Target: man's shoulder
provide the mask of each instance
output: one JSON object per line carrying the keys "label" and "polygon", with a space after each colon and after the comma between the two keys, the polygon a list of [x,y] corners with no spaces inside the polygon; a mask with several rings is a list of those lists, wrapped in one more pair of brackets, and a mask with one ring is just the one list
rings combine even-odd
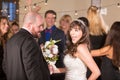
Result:
{"label": "man's shoulder", "polygon": [[31,36],[27,33],[23,31],[19,31],[19,32],[12,36],[8,41],[10,43],[19,43],[17,42],[21,43],[25,40],[30,39],[31,41],[30,37],[31,38],[33,37]]}
{"label": "man's shoulder", "polygon": [[62,33],[64,33],[64,31],[63,31],[57,27],[56,28],[57,32]]}

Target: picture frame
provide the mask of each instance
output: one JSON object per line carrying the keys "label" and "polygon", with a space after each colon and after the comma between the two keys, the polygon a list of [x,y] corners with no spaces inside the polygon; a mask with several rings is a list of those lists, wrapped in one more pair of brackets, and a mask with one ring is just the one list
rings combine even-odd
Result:
{"label": "picture frame", "polygon": [[101,0],[91,0],[91,5],[93,6],[97,6],[95,7],[101,8]]}

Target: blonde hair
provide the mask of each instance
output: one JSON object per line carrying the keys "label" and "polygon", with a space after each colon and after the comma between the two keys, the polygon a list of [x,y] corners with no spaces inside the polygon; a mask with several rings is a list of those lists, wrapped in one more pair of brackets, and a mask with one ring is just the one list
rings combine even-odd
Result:
{"label": "blonde hair", "polygon": [[[70,15],[66,14],[67,15],[63,15],[60,20],[59,23],[60,24],[62,23],[60,22],[64,21],[68,23],[71,23],[72,21],[72,19]],[[60,30],[62,28],[61,25],[59,26]]]}
{"label": "blonde hair", "polygon": [[87,12],[87,17],[89,21],[90,26],[89,27],[90,34],[95,35],[104,35],[102,34],[107,33],[107,26],[103,20],[103,19],[100,13],[99,14],[99,9],[95,6],[90,6]]}

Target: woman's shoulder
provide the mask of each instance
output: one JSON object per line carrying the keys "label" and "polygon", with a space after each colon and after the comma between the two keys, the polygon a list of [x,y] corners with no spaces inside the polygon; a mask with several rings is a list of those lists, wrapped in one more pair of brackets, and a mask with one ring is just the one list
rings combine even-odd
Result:
{"label": "woman's shoulder", "polygon": [[77,51],[81,53],[87,51],[88,51],[88,49],[87,44],[80,44],[79,46],[78,44]]}
{"label": "woman's shoulder", "polygon": [[87,44],[79,44],[77,48],[78,49],[80,49],[87,48]]}

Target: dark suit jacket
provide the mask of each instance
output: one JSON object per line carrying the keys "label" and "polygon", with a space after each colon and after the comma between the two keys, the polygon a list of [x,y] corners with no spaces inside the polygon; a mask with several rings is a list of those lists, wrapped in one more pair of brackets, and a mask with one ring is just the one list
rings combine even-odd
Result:
{"label": "dark suit jacket", "polygon": [[27,30],[23,29],[21,29],[18,33],[13,36],[10,40],[8,40],[5,50],[5,53],[4,58],[3,67],[5,71],[7,76],[7,80],[50,80],[50,76],[48,68],[46,63],[44,59],[41,51],[38,44],[36,42],[34,38]]}
{"label": "dark suit jacket", "polygon": [[[65,47],[65,43],[66,39],[65,41],[65,36],[64,32],[56,27],[52,32],[51,34],[51,38],[54,40],[62,40],[59,42],[55,44],[58,46],[59,54],[58,52],[59,57],[56,63],[56,66],[59,68],[64,67],[63,60]],[[38,41],[39,45],[41,44],[45,44],[46,40],[45,39],[45,30],[41,32],[41,36]]]}
{"label": "dark suit jacket", "polygon": [[3,71],[2,64],[4,51],[3,53],[3,47],[1,43],[0,44],[0,80],[6,80],[6,77],[4,72]]}

